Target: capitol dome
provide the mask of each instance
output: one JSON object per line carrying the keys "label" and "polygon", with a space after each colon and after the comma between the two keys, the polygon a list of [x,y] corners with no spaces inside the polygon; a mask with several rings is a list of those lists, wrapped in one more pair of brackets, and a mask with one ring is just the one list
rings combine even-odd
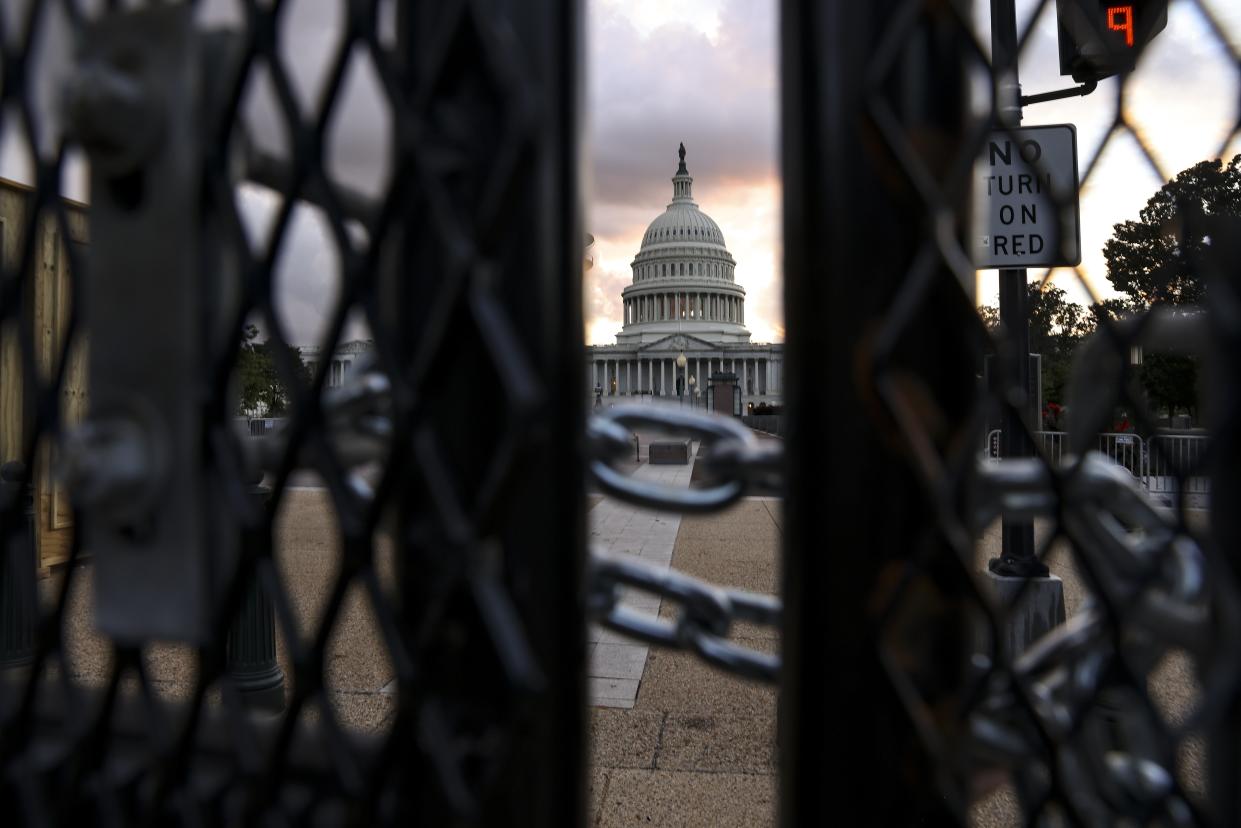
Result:
{"label": "capitol dome", "polygon": [[679,165],[673,179],[673,197],[666,210],[652,221],[643,236],[642,244],[631,265],[633,281],[623,291],[624,325],[617,337],[617,343],[650,343],[674,334],[689,334],[716,343],[748,343],[751,334],[744,328],[744,288],[735,283],[735,261],[726,246],[722,230],[710,216],[700,210],[692,195],[692,179],[685,164],[685,146],[679,146]]}

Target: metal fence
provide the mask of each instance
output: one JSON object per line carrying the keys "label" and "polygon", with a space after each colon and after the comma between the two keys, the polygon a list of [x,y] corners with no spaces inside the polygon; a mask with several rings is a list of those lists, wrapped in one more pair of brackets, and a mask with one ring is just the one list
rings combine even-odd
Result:
{"label": "metal fence", "polygon": [[[1209,437],[1201,434],[1156,434],[1144,439],[1135,434],[1117,433],[1098,434],[1096,451],[1129,472],[1149,494],[1209,494],[1210,482],[1205,472],[1205,461],[1208,455]],[[1064,465],[1068,433],[1055,431],[1037,431],[1032,433],[1036,451],[1053,466]],[[992,459],[1000,459],[1000,430],[994,429],[987,434],[985,455]]]}
{"label": "metal fence", "polygon": [[[348,2],[317,101],[301,102],[277,46],[289,2],[245,2],[233,31],[204,33],[190,5],[46,1],[0,13],[0,135],[29,149],[31,222],[6,229],[0,309],[6,451],[24,462],[21,483],[41,485],[55,454],[70,496],[35,499],[36,534],[74,527],[70,559],[39,608],[28,664],[0,687],[0,812],[29,824],[296,824],[567,825],[585,821],[584,637],[588,616],[651,643],[691,649],[711,664],[779,686],[779,818],[784,825],[964,823],[980,803],[1032,824],[1241,824],[1241,614],[1237,554],[1241,546],[1241,330],[1236,275],[1241,236],[1217,217],[1189,214],[1181,227],[1213,238],[1185,262],[1213,293],[1203,331],[1211,441],[1188,454],[1157,439],[1143,462],[1156,479],[1208,477],[1213,503],[1205,526],[1154,510],[1114,463],[1078,446],[1071,464],[1034,456],[978,463],[976,434],[997,408],[1017,409],[1029,384],[1007,370],[994,395],[979,388],[973,370],[985,353],[1028,353],[1016,330],[989,337],[973,308],[969,176],[991,127],[1014,125],[970,91],[1003,84],[963,2],[782,0],[781,47],[788,381],[786,440],[758,442],[745,427],[685,410],[610,409],[585,426],[578,202],[579,5],[571,0]],[[785,493],[782,603],[586,553],[583,500],[587,467],[602,489],[635,503],[699,513],[719,509],[752,491]],[[370,327],[376,360],[329,394],[324,365],[305,389],[285,348],[272,349],[292,410],[281,440],[244,441],[232,429],[233,391],[244,325],[257,320],[277,345],[288,344],[272,286],[297,202],[317,204],[339,258],[339,291],[320,350],[331,353],[356,316]],[[977,537],[996,516],[1050,525],[1039,552],[1061,547],[1086,597],[1067,622],[1016,658],[995,642],[1023,598],[1001,602],[979,574]],[[324,608],[308,630],[295,623],[287,575],[274,560],[274,520],[297,469],[321,476],[343,543]],[[395,674],[391,727],[369,738],[344,728],[334,711],[325,656],[351,594],[367,607]],[[366,194],[331,176],[324,161],[346,75],[359,60],[376,76],[390,144],[383,184]],[[611,459],[630,455],[630,430],[651,425],[712,443],[706,487],[684,491],[651,490],[616,472]],[[90,161],[90,250],[68,244],[59,328],[36,325],[46,256],[40,221],[68,237],[60,185],[79,149]],[[254,718],[246,709],[234,632],[255,619],[279,628],[291,661],[283,716]],[[1088,358],[1099,404],[1095,435],[1118,403],[1146,425],[1154,418],[1124,380],[1128,355],[1150,332],[1139,323],[1107,321]],[[107,658],[90,687],[76,671],[67,603],[87,577]],[[258,74],[269,81],[285,154],[256,152],[238,118]],[[180,641],[191,685],[184,698],[164,700],[150,674],[155,646]],[[248,235],[236,198],[243,180],[270,187],[279,205],[266,235]],[[89,348],[90,408],[85,424],[64,417],[72,350]],[[5,485],[0,550],[29,548],[22,485]],[[781,654],[756,653],[729,641],[737,621],[781,626]],[[622,585],[654,592],[675,606],[674,618],[633,616],[615,600]],[[1123,133],[1148,150],[1125,108],[1081,168],[1088,183],[1105,146]],[[1177,0],[1209,22],[1204,33],[1239,66],[1236,48],[1205,3]],[[1167,709],[1167,669],[1187,677],[1189,704]],[[50,117],[43,80],[64,78],[65,117]]]}

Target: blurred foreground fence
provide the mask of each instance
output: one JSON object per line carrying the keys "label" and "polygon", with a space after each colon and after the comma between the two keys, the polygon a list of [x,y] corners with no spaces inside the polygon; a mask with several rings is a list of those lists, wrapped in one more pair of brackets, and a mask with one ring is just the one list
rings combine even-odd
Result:
{"label": "blurred foreground fence", "polygon": [[[1037,453],[1038,434],[1012,433],[1018,456],[979,461],[981,425],[1022,406],[1029,387],[1010,371],[982,390],[973,367],[1030,351],[1015,328],[989,333],[976,313],[974,171],[988,141],[1010,139],[1018,123],[1011,68],[1024,49],[988,49],[974,2],[781,0],[781,145],[787,368],[785,441],[767,441],[684,406],[649,415],[618,404],[588,424],[583,371],[580,196],[581,4],[573,0],[241,3],[223,25],[216,4],[47,1],[0,5],[0,158],[14,158],[23,212],[0,220],[0,461],[19,460],[0,497],[0,551],[13,556],[57,533],[73,535],[65,568],[7,608],[35,608],[33,653],[0,684],[0,814],[30,825],[573,825],[587,822],[586,630],[592,618],[648,642],[692,650],[708,663],[779,687],[778,816],[784,826],[948,824],[997,813],[1031,825],[1241,825],[1241,311],[1241,231],[1187,202],[1160,240],[1179,250],[1177,278],[1199,279],[1209,297],[1194,322],[1210,440],[1121,440]],[[589,553],[584,499],[587,469],[606,490],[645,506],[698,514],[725,508],[750,491],[785,496],[780,601]],[[1061,548],[1077,597],[1068,620],[1019,654],[1000,644],[1031,583],[999,597],[977,541],[997,517],[1049,527],[1039,552]],[[370,329],[374,359],[332,388],[326,359],[307,384],[291,354],[281,271],[303,209],[320,220],[332,282],[319,353],[332,353],[356,324]],[[300,469],[320,476],[341,552],[309,624],[276,550],[277,516]],[[330,649],[352,611],[367,614],[390,673],[383,727],[361,733],[343,724]],[[705,487],[674,491],[637,485],[609,463],[632,452],[631,431],[650,425],[715,442]],[[255,718],[228,668],[228,636],[247,603],[264,633],[277,629],[290,667],[284,714]],[[1116,406],[1154,421],[1125,379],[1129,356],[1149,332],[1147,308],[1130,319],[1102,319],[1087,378],[1101,431]],[[234,426],[250,324],[266,331],[275,379],[291,399],[280,439],[249,440]],[[341,99],[357,74],[369,78],[382,141],[367,187],[329,161],[352,117]],[[1126,101],[1128,74],[1091,98],[1117,107],[1098,145],[1083,147],[1079,180],[1089,185],[1107,146],[1128,141],[1168,181]],[[1233,91],[1241,73],[1236,32],[1212,3],[1176,0],[1223,59]],[[1151,507],[1134,476],[1183,495],[1202,478],[1212,497],[1205,522]],[[339,11],[324,50],[288,55],[285,42],[297,11]],[[658,594],[677,617],[635,617],[615,600],[623,588]],[[173,695],[153,675],[170,643],[185,663],[183,692]],[[83,160],[90,176],[86,228],[64,196]],[[778,655],[744,644],[752,625],[780,627]],[[1037,1],[1015,43],[1027,44],[1055,4]],[[249,212],[256,197],[274,208],[257,233]],[[322,83],[307,97],[294,79],[310,67]],[[84,591],[92,604],[88,622],[68,610]],[[262,473],[272,480],[271,498],[250,496]],[[1077,194],[1059,191],[1048,207],[1062,212]],[[83,640],[99,655],[88,681]],[[267,121],[246,122],[255,97]]]}
{"label": "blurred foreground fence", "polygon": [[[1106,433],[1098,435],[1097,451],[1131,473],[1149,494],[1169,494],[1180,492],[1187,494],[1208,494],[1211,487],[1206,465],[1209,448],[1209,437],[1204,434],[1159,433],[1144,439],[1133,433]],[[1056,431],[1037,431],[1032,433],[1036,448],[1049,463],[1057,466],[1064,462],[1068,434]],[[986,444],[987,457],[997,459],[1001,457],[1000,432],[997,428],[988,433]]]}

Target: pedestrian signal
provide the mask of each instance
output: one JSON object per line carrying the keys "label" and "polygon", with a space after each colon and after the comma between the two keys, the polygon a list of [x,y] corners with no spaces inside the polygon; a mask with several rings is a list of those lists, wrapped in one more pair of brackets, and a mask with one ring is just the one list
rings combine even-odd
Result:
{"label": "pedestrian signal", "polygon": [[1059,38],[1060,71],[1062,75],[1070,75],[1079,83],[1093,82],[1114,75],[1132,71],[1136,65],[1137,57],[1148,42],[1166,27],[1168,0],[1132,0],[1126,3],[1102,2],[1095,0],[1056,0]]}

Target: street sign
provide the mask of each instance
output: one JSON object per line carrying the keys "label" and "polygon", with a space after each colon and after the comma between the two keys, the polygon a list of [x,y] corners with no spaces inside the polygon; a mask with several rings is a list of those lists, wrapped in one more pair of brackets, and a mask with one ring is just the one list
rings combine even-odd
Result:
{"label": "street sign", "polygon": [[1080,263],[1080,217],[1077,187],[1076,129],[1071,123],[994,131],[984,144],[984,150],[975,167],[975,205],[974,262],[977,269],[1074,266]]}

